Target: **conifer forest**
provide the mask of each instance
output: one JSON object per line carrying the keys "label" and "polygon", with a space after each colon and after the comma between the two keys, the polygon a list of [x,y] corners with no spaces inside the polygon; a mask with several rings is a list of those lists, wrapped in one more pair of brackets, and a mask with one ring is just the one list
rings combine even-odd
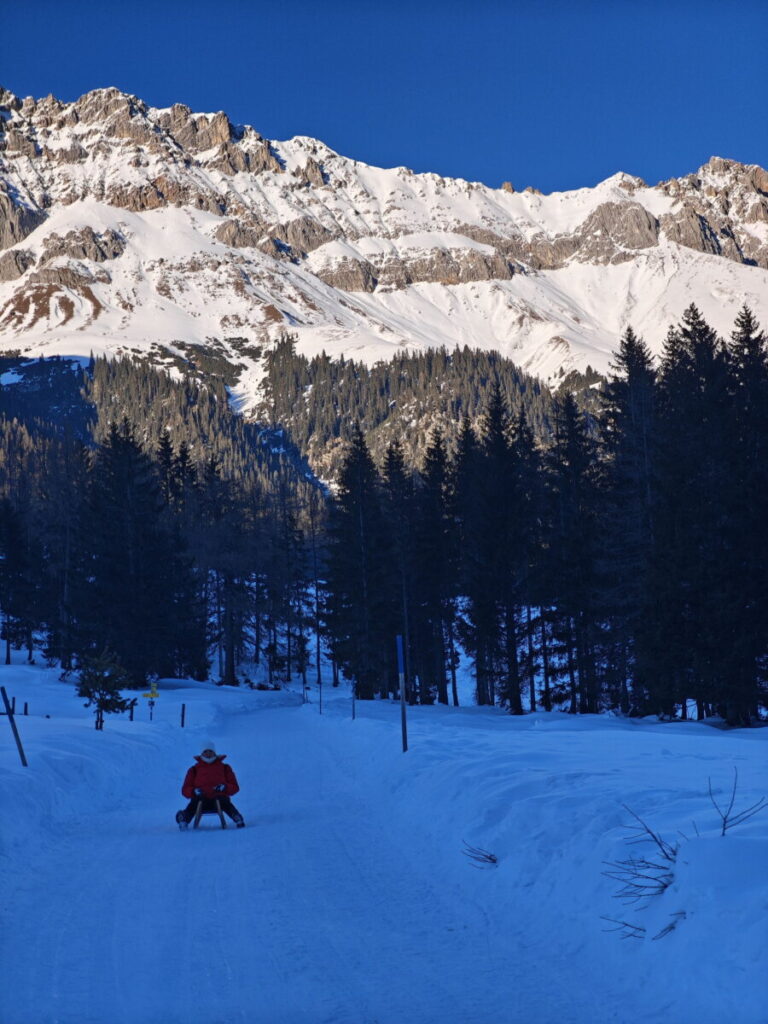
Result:
{"label": "conifer forest", "polygon": [[136,688],[153,678],[178,676],[274,687],[289,679],[319,680],[321,658],[365,700],[399,693],[395,637],[404,637],[406,696],[412,703],[458,703],[457,673],[470,664],[479,704],[502,706],[514,715],[537,709],[724,718],[730,725],[750,725],[768,706],[768,342],[749,309],[742,309],[727,340],[720,339],[693,305],[669,331],[658,364],[643,341],[627,328],[607,381],[590,374],[550,390],[498,356],[466,349],[406,355],[371,368],[349,361],[299,357],[289,336],[265,353],[264,402],[253,422],[231,411],[224,382],[215,376],[174,375],[142,361],[94,359],[86,369],[65,360],[42,360],[26,367],[24,383],[0,388],[0,603],[4,649],[40,650],[66,673],[109,659]]}

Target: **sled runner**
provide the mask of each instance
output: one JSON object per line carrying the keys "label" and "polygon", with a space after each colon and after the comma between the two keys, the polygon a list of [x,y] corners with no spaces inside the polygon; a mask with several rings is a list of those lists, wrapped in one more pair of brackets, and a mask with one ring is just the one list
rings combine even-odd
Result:
{"label": "sled runner", "polygon": [[204,802],[201,798],[198,802],[193,821],[193,828],[198,829],[203,812],[210,814],[217,813],[223,830],[227,827],[223,812],[221,808],[219,799],[214,800],[215,810],[203,811]]}

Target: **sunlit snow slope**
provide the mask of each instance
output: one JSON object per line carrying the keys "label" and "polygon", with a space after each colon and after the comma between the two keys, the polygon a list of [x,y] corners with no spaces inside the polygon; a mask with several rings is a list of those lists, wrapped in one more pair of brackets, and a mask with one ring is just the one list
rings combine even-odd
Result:
{"label": "sunlit snow slope", "polygon": [[159,111],[113,88],[89,93],[74,103],[19,98],[0,89],[0,344],[29,353],[146,352],[169,366],[188,344],[202,345],[229,361],[243,407],[253,402],[260,378],[259,348],[287,329],[297,334],[301,352],[355,356],[369,362],[388,358],[402,348],[465,345],[497,349],[534,374],[551,378],[562,370],[607,367],[621,331],[631,323],[655,351],[691,301],[722,334],[730,331],[738,309],[747,302],[764,324],[768,318],[768,172],[715,157],[693,174],[652,186],[621,172],[592,188],[548,195],[412,172],[406,168],[379,169],[339,155],[317,140],[299,137],[283,142],[268,141],[251,127],[231,125],[225,114],[195,114],[181,104]]}

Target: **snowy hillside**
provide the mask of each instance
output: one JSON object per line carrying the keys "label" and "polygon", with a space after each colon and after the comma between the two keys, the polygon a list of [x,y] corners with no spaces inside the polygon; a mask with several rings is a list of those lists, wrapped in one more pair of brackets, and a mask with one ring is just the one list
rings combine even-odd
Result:
{"label": "snowy hillside", "polygon": [[[768,790],[765,729],[722,731],[704,724],[539,713],[517,719],[488,708],[420,707],[409,712],[411,750],[400,753],[399,707],[385,702],[358,703],[354,722],[346,695],[302,705],[299,693],[266,693],[201,684],[162,685],[152,724],[143,698],[135,722],[113,715],[99,734],[89,713],[55,672],[20,666],[2,668],[2,683],[30,715],[17,718],[30,766],[20,767],[6,719],[0,720],[0,785],[3,793],[2,1018],[4,1024],[506,1024],[761,1024],[765,1019],[768,812],[725,834],[706,792],[709,777],[718,800],[727,800],[734,766],[739,774],[737,809],[753,803]],[[183,774],[202,745],[212,740],[231,762],[242,785],[236,800],[248,827],[223,831],[207,817],[202,830],[180,834],[173,820]],[[621,906],[603,863],[654,852],[628,844],[624,803],[679,848],[670,886],[646,908]],[[645,938],[622,941],[600,917],[624,919],[646,929]],[[494,854],[498,863],[482,866],[464,854],[464,842]],[[187,704],[187,729],[179,728],[180,703]],[[674,922],[675,929],[655,942],[652,937]]]}
{"label": "snowy hillside", "polygon": [[714,327],[726,334],[745,301],[763,323],[768,322],[768,172],[715,157],[695,174],[653,186],[619,173],[593,188],[548,195],[420,174],[402,167],[382,170],[339,155],[319,141],[301,136],[282,143],[265,139],[252,128],[232,125],[225,114],[195,114],[180,104],[160,111],[112,88],[87,94],[75,103],[18,98],[0,89],[0,344],[33,355],[125,351],[171,365],[186,343],[205,345],[231,364],[241,408],[252,405],[261,376],[259,347],[287,329],[298,334],[300,352],[350,355],[373,363],[402,349],[460,345],[499,350],[530,372],[546,378],[571,369],[606,369],[618,337],[629,322],[658,352],[668,326],[694,300]]}

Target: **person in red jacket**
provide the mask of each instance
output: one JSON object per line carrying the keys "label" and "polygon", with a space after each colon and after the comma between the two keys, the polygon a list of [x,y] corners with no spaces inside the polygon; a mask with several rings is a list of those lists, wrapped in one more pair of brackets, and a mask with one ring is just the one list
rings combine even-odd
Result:
{"label": "person in red jacket", "polygon": [[230,798],[240,790],[233,768],[223,762],[226,756],[217,754],[213,742],[207,742],[200,755],[195,757],[196,763],[187,770],[181,793],[190,801],[187,807],[176,814],[176,820],[182,830],[186,829],[195,815],[199,802],[203,802],[203,812],[216,810],[214,801],[218,800],[221,808],[240,829],[245,825],[242,815],[232,803]]}

